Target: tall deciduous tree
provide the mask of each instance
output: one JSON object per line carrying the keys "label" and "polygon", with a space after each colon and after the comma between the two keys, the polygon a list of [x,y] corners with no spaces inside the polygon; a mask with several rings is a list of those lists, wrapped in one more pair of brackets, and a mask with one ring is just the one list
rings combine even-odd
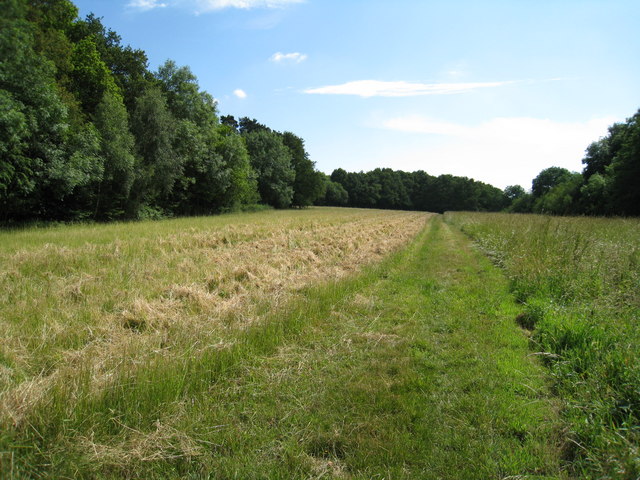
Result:
{"label": "tall deciduous tree", "polygon": [[43,186],[59,165],[65,161],[66,153],[64,144],[67,130],[67,119],[66,110],[57,94],[54,76],[55,70],[52,64],[42,55],[35,51],[31,25],[25,20],[25,3],[17,0],[8,0],[3,3],[3,11],[0,17],[0,123],[0,195],[1,215],[6,219],[17,219],[42,216],[46,209],[41,200]]}
{"label": "tall deciduous tree", "polygon": [[572,175],[570,171],[564,168],[558,167],[550,167],[541,171],[538,175],[532,182],[532,193],[535,198],[539,198],[550,191],[554,187],[570,179]]}
{"label": "tall deciduous tree", "polygon": [[612,179],[611,192],[615,213],[625,215],[640,215],[640,109],[635,115],[628,119],[619,133],[620,146],[612,162],[610,172]]}
{"label": "tall deciduous tree", "polygon": [[196,77],[187,66],[178,67],[174,61],[168,59],[158,70],[155,76],[159,81],[167,99],[168,106],[173,116],[178,119],[191,121],[201,128],[212,128],[218,121],[215,101],[211,95],[206,92],[200,90]]}
{"label": "tall deciduous tree", "polygon": [[121,45],[121,37],[115,32],[107,28],[102,24],[101,19],[90,13],[85,19],[76,21],[69,30],[68,35],[72,42],[77,43],[86,38],[91,38],[94,42],[101,59],[109,69],[124,98],[125,104],[129,112],[134,111],[136,98],[140,97],[153,78],[148,70],[148,60],[144,51]]}
{"label": "tall deciduous tree", "polygon": [[250,157],[245,142],[242,137],[222,125],[216,146],[216,151],[221,157],[226,180],[225,189],[220,195],[220,204],[223,210],[233,210],[242,205],[257,203],[260,199],[258,191],[257,176],[251,165]]}
{"label": "tall deciduous tree", "polygon": [[92,215],[94,206],[97,200],[96,195],[104,173],[104,159],[101,154],[100,135],[92,122],[86,122],[81,126],[70,131],[66,144],[67,156],[59,157],[51,164],[50,174],[44,184],[44,195],[41,200],[48,208],[47,216],[65,220],[87,218]]}
{"label": "tall deciduous tree", "polygon": [[175,133],[175,120],[167,109],[166,101],[161,91],[154,87],[149,87],[141,97],[137,99],[136,108],[131,119],[131,127],[135,138],[136,150],[139,160],[132,201],[130,214],[136,212],[139,207],[145,205],[152,207],[154,203],[167,198],[170,193],[177,178],[182,172],[181,158],[176,154],[173,144]]}
{"label": "tall deciduous tree", "polygon": [[552,186],[541,196],[536,198],[533,204],[533,211],[537,213],[547,213],[563,215],[578,213],[578,205],[577,201],[581,186],[582,186],[583,178],[581,174],[574,172],[570,172],[567,175],[563,173],[561,177],[558,177],[557,183]]}
{"label": "tall deciduous tree", "polygon": [[510,202],[512,202],[524,196],[526,192],[522,186],[518,185],[510,185],[504,188],[504,194]]}
{"label": "tall deciduous tree", "polygon": [[95,218],[104,219],[111,219],[122,218],[126,213],[127,202],[135,177],[134,138],[130,131],[129,117],[121,96],[110,92],[106,92],[97,107],[95,115],[95,124],[100,136],[100,148],[101,154],[104,159],[104,175],[98,186],[93,214]]}
{"label": "tall deciduous tree", "polygon": [[258,188],[262,201],[277,208],[286,208],[290,206],[293,198],[293,184],[295,177],[295,171],[291,164],[291,155],[288,148],[284,144],[280,135],[269,130],[257,129],[244,135],[253,168],[258,176]]}
{"label": "tall deciduous tree", "polygon": [[316,200],[316,205],[335,206],[348,206],[348,193],[340,183],[333,182],[330,177],[322,173],[319,174],[323,177],[324,187],[324,194]]}
{"label": "tall deciduous tree", "polygon": [[96,47],[93,37],[88,37],[81,40],[74,45],[71,60],[71,82],[72,90],[80,101],[85,112],[91,115],[95,112],[97,105],[101,100],[104,94],[108,93],[113,95],[120,94],[119,90],[110,71],[106,65],[101,59]]}
{"label": "tall deciduous tree", "polygon": [[271,129],[264,125],[260,123],[255,119],[252,119],[248,117],[241,117],[238,123],[238,131],[243,135],[251,133],[258,131],[266,131],[271,132]]}
{"label": "tall deciduous tree", "polygon": [[73,51],[73,45],[67,34],[73,27],[74,22],[77,18],[78,10],[76,6],[68,0],[28,0],[27,17],[34,25],[35,50],[42,54],[54,64],[56,71],[55,75],[60,87],[69,85],[69,75],[72,69],[71,58]]}
{"label": "tall deciduous tree", "polygon": [[304,143],[303,139],[290,132],[284,132],[282,138],[284,145],[288,148],[291,155],[291,160],[292,166],[295,171],[295,178],[293,184],[293,194],[292,205],[298,207],[306,207],[312,205],[316,199],[320,197],[323,192],[323,181],[322,174],[315,170],[314,163],[310,160],[304,147]]}

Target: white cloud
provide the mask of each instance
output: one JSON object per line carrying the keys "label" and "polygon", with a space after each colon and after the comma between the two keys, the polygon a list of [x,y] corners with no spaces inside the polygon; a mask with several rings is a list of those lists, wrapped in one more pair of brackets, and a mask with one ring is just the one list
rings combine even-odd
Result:
{"label": "white cloud", "polygon": [[164,3],[160,0],[130,0],[126,7],[142,11],[148,11],[157,8],[170,6],[175,7],[192,8],[196,14],[214,11],[233,8],[249,10],[258,8],[267,9],[281,9],[293,4],[302,3],[307,0],[166,0]]}
{"label": "white cloud", "polygon": [[127,6],[127,7],[140,10],[145,11],[151,10],[157,8],[162,8],[168,5],[165,3],[160,3],[159,0],[132,0]]}
{"label": "white cloud", "polygon": [[277,63],[289,62],[292,63],[299,63],[307,59],[307,54],[302,54],[298,52],[288,53],[277,52],[270,57],[270,61]]}
{"label": "white cloud", "polygon": [[459,83],[441,83],[435,84],[415,83],[403,81],[390,81],[362,80],[341,84],[309,89],[305,90],[304,93],[314,94],[354,95],[367,98],[376,96],[389,97],[403,97],[429,95],[440,95],[461,93],[483,88],[498,87],[514,83],[513,81],[491,82]]}
{"label": "white cloud", "polygon": [[233,91],[233,95],[240,99],[244,99],[248,97],[247,96],[246,92],[241,89],[237,89]]}
{"label": "white cloud", "polygon": [[552,166],[562,167],[575,171],[581,171],[585,149],[591,143],[607,133],[608,126],[621,119],[610,117],[598,118],[582,122],[561,122],[527,117],[495,118],[476,125],[465,125],[437,120],[418,115],[412,115],[388,119],[377,126],[389,130],[421,134],[420,138],[413,147],[398,151],[394,159],[380,159],[380,162],[389,161],[408,170],[423,169],[432,174],[450,173],[474,178],[502,188],[510,184],[520,184],[526,188],[530,187],[532,179],[543,169]]}
{"label": "white cloud", "polygon": [[197,0],[198,7],[201,12],[216,10],[220,10],[228,8],[250,9],[257,8],[282,8],[292,4],[302,3],[305,0]]}

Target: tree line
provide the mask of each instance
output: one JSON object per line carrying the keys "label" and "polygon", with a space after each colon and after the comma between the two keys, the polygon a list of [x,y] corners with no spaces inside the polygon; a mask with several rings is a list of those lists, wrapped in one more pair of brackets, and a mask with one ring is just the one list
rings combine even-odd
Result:
{"label": "tree line", "polygon": [[77,7],[69,0],[2,0],[0,24],[0,221],[96,219],[106,220],[217,213],[261,202],[279,208],[310,205],[323,193],[324,179],[309,158],[301,138],[290,132],[279,133],[249,118],[219,117],[216,103],[210,94],[201,90],[192,71],[169,60],[152,73],[145,52],[121,44],[121,38],[92,14],[79,20]]}
{"label": "tree line", "polygon": [[640,159],[638,113],[625,123],[611,126],[608,136],[590,145],[582,174],[555,167],[541,171],[528,193],[520,186],[508,186],[504,191],[473,179],[448,175],[432,176],[422,170],[409,173],[386,168],[365,172],[347,172],[339,167],[329,176],[317,171],[305,148],[304,140],[292,132],[278,132],[248,117],[220,116],[213,96],[202,90],[190,68],[168,60],[155,71],[150,70],[145,52],[122,44],[121,38],[92,14],[80,20],[77,7],[69,0],[0,0],[0,185],[0,223],[35,220],[93,220],[102,221],[220,213],[259,204],[282,208],[322,205],[434,211],[460,210],[639,215],[638,182]]}
{"label": "tree line", "polygon": [[442,212],[450,210],[499,211],[509,206],[508,198],[503,191],[493,186],[465,177],[449,175],[432,176],[423,171],[407,172],[393,170],[389,168],[380,168],[367,172],[347,172],[340,168],[335,170],[326,179],[325,195],[319,199],[320,204],[338,206]]}
{"label": "tree line", "polygon": [[422,171],[407,173],[386,168],[356,173],[337,169],[326,179],[325,194],[320,200],[320,204],[340,206],[420,210],[436,212],[451,210],[488,211],[505,211],[517,213],[541,213],[561,215],[607,215],[640,216],[640,110],[624,122],[610,126],[607,135],[589,145],[582,161],[584,168],[580,174],[560,167],[545,168],[534,178],[529,192],[519,185],[508,186],[503,190],[468,178],[449,175],[431,176]]}

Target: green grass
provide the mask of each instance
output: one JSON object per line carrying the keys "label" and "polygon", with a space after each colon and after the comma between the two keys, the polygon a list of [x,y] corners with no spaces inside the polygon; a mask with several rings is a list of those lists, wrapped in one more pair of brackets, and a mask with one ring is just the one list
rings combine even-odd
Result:
{"label": "green grass", "polygon": [[[201,342],[174,342],[168,352],[158,346],[131,341],[131,352],[118,352],[136,361],[121,367],[96,390],[94,371],[81,365],[66,371],[28,415],[14,426],[5,422],[0,434],[0,473],[17,478],[408,478],[557,478],[563,475],[559,465],[560,443],[555,404],[548,392],[543,369],[527,351],[527,338],[513,320],[520,311],[509,292],[507,281],[489,261],[472,249],[464,236],[435,217],[407,248],[344,279],[303,287],[284,302],[262,296],[251,311],[257,320],[236,328],[233,310],[213,337],[201,331]],[[142,243],[159,229],[177,228],[174,221],[138,226]],[[46,234],[59,235],[58,242],[84,245],[77,230],[73,239],[56,228]],[[340,214],[335,209],[295,213],[308,219]],[[277,213],[253,217],[257,222],[269,222]],[[179,229],[190,224],[182,219]]]}
{"label": "green grass", "polygon": [[533,331],[532,347],[549,368],[555,391],[565,403],[562,412],[569,441],[565,455],[567,464],[575,476],[582,478],[611,478],[638,479],[640,475],[640,332],[637,325],[640,314],[640,222],[636,219],[560,218],[531,215],[449,213],[446,220],[466,232],[509,276],[513,293],[524,307],[518,321]]}

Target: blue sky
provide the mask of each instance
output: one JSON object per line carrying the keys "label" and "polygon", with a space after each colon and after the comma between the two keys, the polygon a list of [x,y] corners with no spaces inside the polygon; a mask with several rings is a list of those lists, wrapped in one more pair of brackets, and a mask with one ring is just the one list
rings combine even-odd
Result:
{"label": "blue sky", "polygon": [[421,169],[433,175],[447,173],[471,177],[502,188],[515,183],[530,189],[531,181],[541,169],[558,165],[578,172],[586,145],[606,134],[607,126],[635,114],[640,104],[640,0],[504,0],[500,1],[358,0],[74,0],[83,16],[93,11],[105,25],[120,34],[124,43],[146,51],[153,71],[168,58],[191,68],[201,86],[218,100],[220,113],[252,117],[278,131],[291,131],[305,139],[307,149],[318,169],[328,173],[339,167],[354,171],[385,167],[410,171]]}

